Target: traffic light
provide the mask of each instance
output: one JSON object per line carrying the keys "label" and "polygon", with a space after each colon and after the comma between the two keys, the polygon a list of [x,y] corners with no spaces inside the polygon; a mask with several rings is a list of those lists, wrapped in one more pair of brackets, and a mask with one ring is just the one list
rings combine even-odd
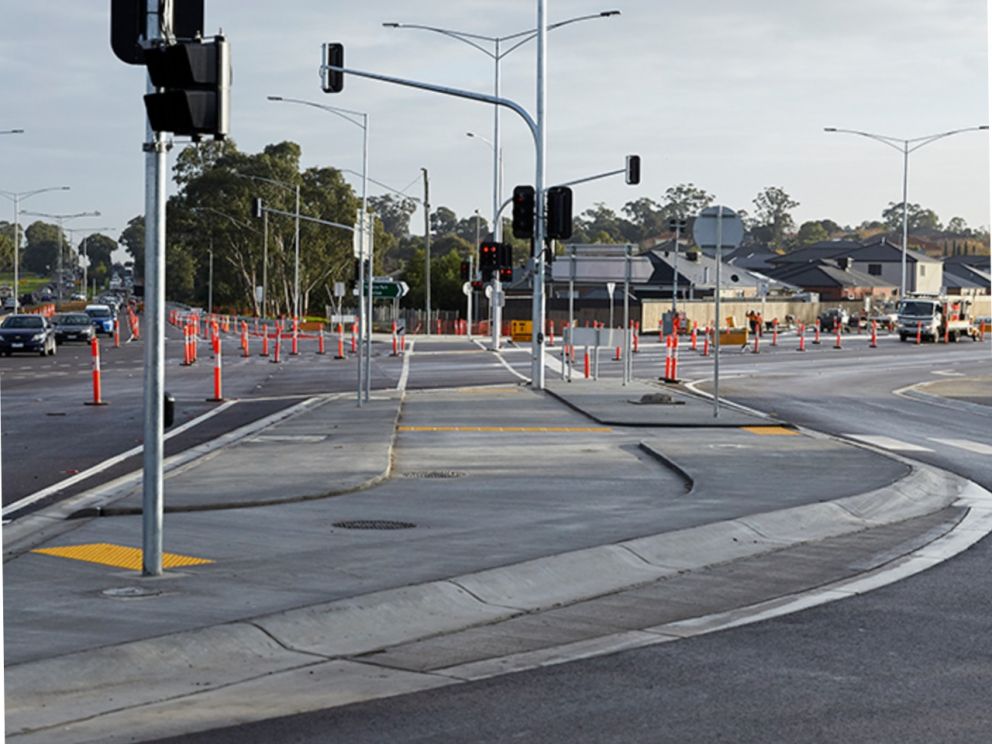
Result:
{"label": "traffic light", "polygon": [[479,265],[482,270],[498,268],[498,250],[499,244],[491,242],[484,242],[480,244]]}
{"label": "traffic light", "polygon": [[483,283],[490,282],[496,270],[494,267],[480,267],[480,275]]}
{"label": "traffic light", "polygon": [[499,275],[501,282],[507,282],[512,281],[513,275],[513,271],[512,267],[507,266],[499,268]]}
{"label": "traffic light", "polygon": [[221,36],[216,36],[212,43],[189,40],[145,50],[145,61],[152,84],[163,90],[144,96],[149,123],[153,131],[192,136],[195,140],[207,134],[219,140],[227,136],[229,129],[229,94],[230,66],[228,42]]}
{"label": "traffic light", "polygon": [[263,217],[263,203],[262,199],[257,197],[252,197],[252,216],[259,219]]}
{"label": "traffic light", "polygon": [[523,185],[514,187],[513,196],[512,227],[512,234],[518,238],[529,238],[533,236],[535,216],[535,191],[532,186]]}
{"label": "traffic light", "polygon": [[640,183],[640,155],[629,155],[626,157],[625,180],[627,185],[636,185]]}
{"label": "traffic light", "polygon": [[512,267],[512,245],[507,243],[497,243],[496,260],[497,267],[503,268]]}
{"label": "traffic light", "polygon": [[322,88],[325,93],[337,93],[343,91],[344,73],[339,70],[328,69],[330,66],[339,67],[344,67],[344,56],[343,43],[326,43],[322,45],[323,57],[323,64],[321,70],[321,76]]}
{"label": "traffic light", "polygon": [[572,232],[572,193],[570,188],[562,186],[556,186],[547,190],[547,237],[551,239],[568,239]]}
{"label": "traffic light", "polygon": [[460,265],[460,278],[464,281],[470,280],[470,263],[467,261],[462,261]]}

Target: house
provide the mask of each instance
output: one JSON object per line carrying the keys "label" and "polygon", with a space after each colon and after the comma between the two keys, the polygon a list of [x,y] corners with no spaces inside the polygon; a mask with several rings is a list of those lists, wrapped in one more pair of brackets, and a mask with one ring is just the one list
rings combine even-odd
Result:
{"label": "house", "polygon": [[992,290],[992,267],[990,267],[988,256],[962,256],[947,257],[943,262],[943,284],[942,293],[950,295],[988,295]]}
{"label": "house", "polygon": [[851,268],[852,260],[840,259],[844,267],[838,266],[829,261],[814,263],[797,263],[780,265],[773,270],[771,276],[775,279],[796,285],[808,292],[817,292],[823,301],[857,300],[867,297],[885,301],[898,293],[898,287],[877,277],[860,272]]}

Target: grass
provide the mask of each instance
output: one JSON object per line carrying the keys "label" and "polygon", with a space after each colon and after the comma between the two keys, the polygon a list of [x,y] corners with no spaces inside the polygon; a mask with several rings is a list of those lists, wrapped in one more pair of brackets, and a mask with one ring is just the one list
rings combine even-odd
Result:
{"label": "grass", "polygon": [[[21,294],[29,292],[39,291],[52,282],[51,278],[41,277],[29,274],[21,273],[18,278],[18,289]],[[0,285],[13,287],[13,272],[2,272],[0,275]]]}

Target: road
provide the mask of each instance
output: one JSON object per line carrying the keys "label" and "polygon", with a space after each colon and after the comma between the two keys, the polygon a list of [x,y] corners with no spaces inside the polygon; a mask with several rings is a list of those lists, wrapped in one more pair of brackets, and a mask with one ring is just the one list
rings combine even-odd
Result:
{"label": "road", "polygon": [[[780,618],[700,637],[420,693],[165,740],[171,742],[322,741],[377,742],[386,741],[695,742],[987,742],[992,715],[988,686],[992,665],[988,644],[992,606],[992,585],[988,578],[992,541],[984,540],[959,556],[914,577],[873,592]],[[798,355],[793,344],[756,355],[733,352],[722,357],[722,395],[818,430],[864,441],[950,470],[992,487],[992,458],[988,449],[992,400],[989,343],[914,347],[889,340],[870,350],[848,338],[846,349],[819,348]],[[634,365],[639,377],[661,368],[660,349],[647,346]],[[707,380],[712,360],[683,357],[683,377]],[[810,473],[810,477],[830,478],[830,473]],[[907,391],[906,386],[937,382]]]}

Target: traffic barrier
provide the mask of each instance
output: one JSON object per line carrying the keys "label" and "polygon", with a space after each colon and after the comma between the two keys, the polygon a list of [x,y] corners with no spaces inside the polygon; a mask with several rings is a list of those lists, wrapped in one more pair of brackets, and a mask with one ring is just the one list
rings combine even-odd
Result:
{"label": "traffic barrier", "polygon": [[873,320],[871,322],[871,332],[870,339],[869,348],[877,348],[877,321]]}
{"label": "traffic barrier", "polygon": [[817,345],[821,344],[820,337],[821,326],[819,318],[815,322],[815,333],[814,337],[813,344]]}
{"label": "traffic barrier", "polygon": [[804,324],[800,324],[798,328],[799,346],[797,350],[801,352],[806,352],[805,343],[805,328]]}
{"label": "traffic barrier", "polygon": [[697,338],[698,322],[694,320],[692,329],[690,335],[690,348],[693,352],[697,350]]}
{"label": "traffic barrier", "polygon": [[192,326],[188,324],[183,327],[184,345],[184,358],[182,366],[190,366],[193,364],[192,349]]}
{"label": "traffic barrier", "polygon": [[772,337],[771,346],[778,346],[778,321],[776,317],[772,322]]}
{"label": "traffic barrier", "polygon": [[436,321],[436,334],[438,335],[442,335],[442,321],[439,317]]}
{"label": "traffic barrier", "polygon": [[268,327],[264,325],[262,327],[262,348],[260,356],[267,357],[269,356],[269,342]]}
{"label": "traffic barrier", "polygon": [[274,342],[274,353],[271,361],[274,363],[280,363],[281,345],[281,335],[282,329],[277,324]]}
{"label": "traffic barrier", "polygon": [[842,347],[841,339],[842,327],[839,321],[838,321],[835,327],[836,331],[835,343],[833,347],[835,349],[841,349]]}
{"label": "traffic barrier", "polygon": [[672,340],[674,335],[670,335],[665,338],[665,360],[664,373],[662,379],[665,382],[674,382],[674,357]]}
{"label": "traffic barrier", "polygon": [[950,323],[945,322],[944,341],[945,344],[949,343],[949,331]]}
{"label": "traffic barrier", "polygon": [[708,357],[710,353],[710,329],[708,325],[704,331],[704,336],[702,356]]}
{"label": "traffic barrier", "polygon": [[101,373],[100,362],[100,353],[98,340],[95,336],[91,341],[92,376],[93,400],[86,402],[86,405],[100,406],[107,404],[102,399]]}
{"label": "traffic barrier", "polygon": [[352,324],[351,335],[351,353],[353,354],[357,353],[357,347],[358,325],[357,321]]}
{"label": "traffic barrier", "polygon": [[316,353],[319,355],[325,355],[325,339],[323,326],[322,324],[318,332],[318,349]]}
{"label": "traffic barrier", "polygon": [[114,322],[113,338],[114,340],[114,348],[120,348],[120,326],[119,319],[115,317]]}
{"label": "traffic barrier", "polygon": [[615,348],[615,352],[614,361],[622,361],[622,355],[621,346],[617,345]]}
{"label": "traffic barrier", "polygon": [[984,339],[986,330],[986,324],[983,320],[979,325],[979,341],[983,343]]}
{"label": "traffic barrier", "polygon": [[922,342],[922,320],[918,324],[916,339],[916,345],[920,345]]}
{"label": "traffic barrier", "polygon": [[206,400],[216,402],[223,402],[222,389],[222,340],[218,334],[213,343],[214,361],[213,375],[214,391],[214,397]]}
{"label": "traffic barrier", "polygon": [[553,320],[549,320],[548,323],[549,330],[548,339],[549,337],[548,346],[549,348],[554,346],[554,336],[555,326]]}
{"label": "traffic barrier", "polygon": [[634,320],[632,323],[633,327],[632,348],[632,353],[639,353],[639,321]]}
{"label": "traffic barrier", "polygon": [[398,356],[398,344],[397,329],[397,325],[396,321],[393,321],[391,327],[391,331],[392,351],[391,356]]}
{"label": "traffic barrier", "polygon": [[584,375],[585,379],[589,379],[590,375],[590,359],[588,346],[586,346],[584,354]]}
{"label": "traffic barrier", "polygon": [[298,318],[294,316],[292,320],[292,331],[291,354],[294,356],[299,355],[299,327]]}
{"label": "traffic barrier", "polygon": [[338,339],[337,352],[336,359],[345,359],[344,348],[344,333],[343,324],[339,322],[337,331]]}
{"label": "traffic barrier", "polygon": [[754,336],[753,350],[751,351],[756,354],[760,352],[760,336],[761,336],[760,332],[756,332]]}
{"label": "traffic barrier", "polygon": [[248,331],[248,327],[246,322],[242,321],[241,345],[242,349],[242,357],[250,357]]}

